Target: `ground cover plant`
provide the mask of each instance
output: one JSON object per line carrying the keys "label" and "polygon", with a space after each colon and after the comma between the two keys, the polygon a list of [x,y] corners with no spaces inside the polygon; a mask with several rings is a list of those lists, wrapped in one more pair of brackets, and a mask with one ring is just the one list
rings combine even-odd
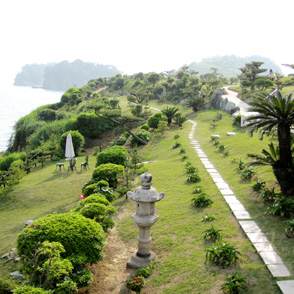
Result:
{"label": "ground cover plant", "polygon": [[[245,207],[264,233],[265,233],[291,272],[294,268],[292,257],[294,253],[294,246],[285,235],[284,231],[286,227],[285,223],[278,217],[274,217],[270,215],[265,215],[268,206],[272,205],[271,201],[263,203],[262,188],[261,193],[252,193],[252,185],[256,184],[256,180],[240,180],[240,174],[250,160],[246,155],[247,153],[260,154],[261,150],[267,148],[268,144],[277,140],[276,136],[264,136],[263,140],[259,140],[259,136],[254,135],[251,137],[247,130],[235,125],[231,125],[231,116],[223,112],[223,119],[219,122],[215,129],[211,129],[210,122],[211,118],[215,115],[216,111],[212,110],[198,113],[196,120],[197,124],[195,135],[201,146],[205,146],[205,152],[212,163],[221,174],[239,200]],[[266,189],[270,191],[274,190],[277,195],[280,191],[270,166],[259,166],[257,174],[259,180],[266,183]],[[226,158],[221,158],[215,153],[215,149],[211,142],[210,134],[218,134],[222,143],[226,145],[228,150],[230,151],[230,155]],[[227,132],[235,132],[236,136],[227,136]],[[272,196],[264,198],[273,200],[276,196]]]}
{"label": "ground cover plant", "polygon": [[[171,141],[174,142],[174,137],[179,132],[177,128],[171,127],[164,137],[156,135],[152,138],[149,144],[139,149],[144,161],[150,161],[146,165],[153,178],[152,182],[157,191],[165,193],[165,198],[156,204],[156,212],[159,216],[159,220],[152,228],[152,251],[156,252],[160,264],[146,282],[142,293],[213,293],[214,289],[219,289],[226,277],[228,272],[233,272],[237,266],[242,276],[246,276],[252,282],[248,293],[265,293],[269,291],[273,293],[280,293],[275,282],[255,252],[249,241],[244,236],[231,213],[229,208],[222,198],[219,192],[190,144],[188,137],[191,125],[185,123],[178,139],[185,149],[191,163],[198,168],[201,176],[201,185],[213,201],[213,205],[202,210],[191,209],[191,200],[195,186],[185,182],[187,177],[185,166],[177,149],[171,149]],[[225,241],[236,248],[242,255],[236,265],[233,264],[225,270],[210,263],[205,263],[206,250],[211,246],[203,241],[203,232],[207,227],[207,222],[201,220],[208,214],[215,216],[214,227],[223,229],[222,236]],[[117,222],[117,227],[124,242],[133,246],[137,244],[137,228],[129,216],[134,213],[135,203],[120,198],[114,201],[114,205],[125,212]],[[236,175],[232,167],[232,173]],[[225,160],[223,157],[218,160]]]}

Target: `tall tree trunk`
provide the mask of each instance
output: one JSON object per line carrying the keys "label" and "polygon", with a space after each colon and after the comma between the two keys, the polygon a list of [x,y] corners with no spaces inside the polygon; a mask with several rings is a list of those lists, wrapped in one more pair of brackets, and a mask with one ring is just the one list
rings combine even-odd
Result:
{"label": "tall tree trunk", "polygon": [[279,152],[279,156],[282,167],[283,166],[286,168],[293,168],[292,158],[291,147],[291,136],[290,127],[287,123],[282,125],[278,125],[278,132]]}

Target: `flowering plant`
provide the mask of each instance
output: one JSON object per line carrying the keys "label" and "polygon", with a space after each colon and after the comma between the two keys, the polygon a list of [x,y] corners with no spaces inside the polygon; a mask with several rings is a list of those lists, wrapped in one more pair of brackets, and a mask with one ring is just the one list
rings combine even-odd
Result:
{"label": "flowering plant", "polygon": [[127,288],[131,290],[131,291],[135,291],[136,293],[140,293],[142,288],[144,287],[145,280],[144,277],[140,276],[136,276],[132,278],[126,283]]}

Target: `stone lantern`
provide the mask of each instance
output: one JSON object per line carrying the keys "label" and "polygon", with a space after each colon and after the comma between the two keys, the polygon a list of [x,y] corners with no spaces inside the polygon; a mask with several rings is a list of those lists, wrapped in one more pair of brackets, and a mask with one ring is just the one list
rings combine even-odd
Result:
{"label": "stone lantern", "polygon": [[146,172],[140,176],[141,180],[141,187],[136,188],[134,192],[128,191],[127,195],[131,200],[136,201],[136,213],[132,215],[132,218],[138,226],[139,230],[139,236],[137,237],[138,243],[138,250],[135,256],[132,256],[128,262],[127,261],[127,266],[134,268],[141,268],[145,267],[149,265],[151,261],[155,261],[156,257],[154,253],[150,252],[150,240],[151,242],[150,232],[151,226],[157,221],[159,217],[155,213],[155,202],[160,201],[164,197],[164,193],[158,193],[155,188],[151,187],[152,183],[152,175]]}

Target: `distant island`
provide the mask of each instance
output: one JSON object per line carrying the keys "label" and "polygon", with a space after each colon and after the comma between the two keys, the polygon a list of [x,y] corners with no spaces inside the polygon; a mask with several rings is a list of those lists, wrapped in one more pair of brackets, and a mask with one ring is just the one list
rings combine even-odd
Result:
{"label": "distant island", "polygon": [[227,55],[225,56],[216,56],[202,59],[201,62],[193,62],[188,65],[190,70],[193,70],[197,72],[201,75],[211,72],[211,68],[216,68],[220,74],[221,74],[225,77],[229,78],[231,77],[235,77],[241,74],[241,72],[239,68],[244,67],[245,63],[250,63],[253,61],[261,61],[265,63],[261,67],[268,70],[272,69],[274,73],[282,74],[282,70],[275,62],[268,58],[262,56],[256,55],[245,57],[241,57],[233,55]]}
{"label": "distant island", "polygon": [[67,61],[63,61],[59,63],[39,64],[28,64],[22,67],[21,72],[16,75],[14,85],[19,86],[29,86],[51,90],[64,91],[73,86],[80,87],[86,84],[89,80],[101,77],[112,77],[122,72],[112,65],[106,65],[84,62],[78,59],[71,63]]}

